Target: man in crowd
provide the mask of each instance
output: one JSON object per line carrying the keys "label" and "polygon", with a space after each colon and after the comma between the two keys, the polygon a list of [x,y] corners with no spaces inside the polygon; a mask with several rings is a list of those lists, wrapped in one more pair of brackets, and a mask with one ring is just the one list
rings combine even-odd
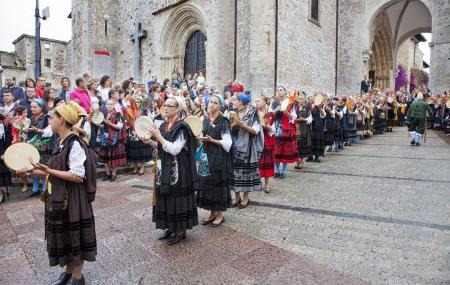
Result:
{"label": "man in crowd", "polygon": [[31,108],[31,104],[37,97],[35,88],[31,87],[27,87],[26,90],[27,97],[23,99],[19,104],[27,108],[27,117],[30,118],[31,118],[32,114]]}
{"label": "man in crowd", "polygon": [[13,76],[6,77],[5,82],[6,86],[0,89],[0,105],[4,105],[3,95],[6,90],[9,90],[12,94],[14,98],[14,102],[15,101],[19,102],[25,98],[24,92],[22,88],[20,86],[16,86],[16,80],[14,76]]}
{"label": "man in crowd", "polygon": [[232,81],[230,80],[228,80],[225,87],[224,88],[223,94],[225,95],[228,92],[233,93],[231,92],[232,88]]}
{"label": "man in crowd", "polygon": [[45,88],[46,80],[44,76],[40,76],[39,78],[38,76],[36,87],[35,94],[36,92],[36,97],[41,98],[43,98],[45,92]]}
{"label": "man in crowd", "polygon": [[86,89],[86,83],[84,79],[85,78],[77,78],[75,83],[77,87],[74,89],[70,95],[70,100],[72,101],[76,101],[89,115],[90,111],[90,97]]}
{"label": "man in crowd", "polygon": [[360,89],[361,93],[368,93],[370,87],[370,83],[367,78],[367,75],[364,75],[364,79],[361,82],[361,87]]}
{"label": "man in crowd", "polygon": [[423,93],[418,93],[417,97],[411,105],[408,111],[406,121],[410,122],[409,123],[409,128],[411,140],[410,144],[413,145],[420,146],[420,141],[422,137],[425,132],[426,123],[425,123],[427,112],[429,111],[429,107],[427,103],[423,99]]}

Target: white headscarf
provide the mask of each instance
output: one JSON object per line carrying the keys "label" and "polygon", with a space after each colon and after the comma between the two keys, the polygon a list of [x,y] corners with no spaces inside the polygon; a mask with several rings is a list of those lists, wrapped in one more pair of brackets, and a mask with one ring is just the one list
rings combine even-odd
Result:
{"label": "white headscarf", "polygon": [[423,100],[423,94],[420,92],[419,92],[416,97],[417,100]]}

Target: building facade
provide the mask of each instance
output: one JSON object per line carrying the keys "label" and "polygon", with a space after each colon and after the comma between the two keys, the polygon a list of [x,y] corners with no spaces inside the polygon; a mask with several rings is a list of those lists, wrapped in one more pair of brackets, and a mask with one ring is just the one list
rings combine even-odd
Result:
{"label": "building facade", "polygon": [[308,93],[318,90],[340,94],[353,94],[359,92],[359,84],[365,73],[374,78],[379,87],[392,89],[394,85],[398,51],[402,43],[419,33],[432,32],[432,44],[430,84],[437,93],[450,88],[450,27],[448,23],[448,12],[450,5],[449,0],[376,0],[372,1],[356,0],[303,0],[299,1],[281,0],[119,0],[91,1],[83,0],[72,0],[72,39],[67,46],[66,57],[66,71],[73,79],[87,71],[97,77],[109,73],[117,82],[132,76],[139,81],[146,82],[154,75],[158,75],[159,79],[170,78],[175,68],[182,73],[193,73],[203,68],[209,83],[222,87],[227,80],[238,79],[255,94],[273,95],[277,85],[300,89]]}

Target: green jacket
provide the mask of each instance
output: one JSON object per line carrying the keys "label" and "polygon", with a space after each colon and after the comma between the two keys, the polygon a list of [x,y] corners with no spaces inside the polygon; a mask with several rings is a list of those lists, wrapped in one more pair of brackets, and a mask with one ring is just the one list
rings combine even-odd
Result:
{"label": "green jacket", "polygon": [[429,108],[428,104],[422,100],[415,100],[410,106],[410,107],[407,114],[407,118],[409,119],[414,118],[425,119]]}

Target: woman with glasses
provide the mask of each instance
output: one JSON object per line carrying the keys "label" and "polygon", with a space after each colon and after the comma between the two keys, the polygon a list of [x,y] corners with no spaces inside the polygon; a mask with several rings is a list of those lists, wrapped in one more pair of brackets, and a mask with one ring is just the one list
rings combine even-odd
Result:
{"label": "woman with glasses", "polygon": [[186,231],[191,229],[198,224],[198,216],[195,195],[195,186],[198,182],[195,159],[196,145],[195,138],[187,124],[181,119],[180,114],[184,108],[183,99],[180,97],[170,97],[162,104],[162,113],[167,119],[158,129],[153,125],[149,126],[149,130],[152,134],[152,139],[143,141],[149,144],[154,148],[158,150],[158,155],[161,161],[161,169],[157,170],[155,195],[156,199],[153,205],[153,212],[152,219],[158,229],[166,230],[164,234],[157,239],[162,240],[167,240],[169,245],[177,244],[186,238]]}

